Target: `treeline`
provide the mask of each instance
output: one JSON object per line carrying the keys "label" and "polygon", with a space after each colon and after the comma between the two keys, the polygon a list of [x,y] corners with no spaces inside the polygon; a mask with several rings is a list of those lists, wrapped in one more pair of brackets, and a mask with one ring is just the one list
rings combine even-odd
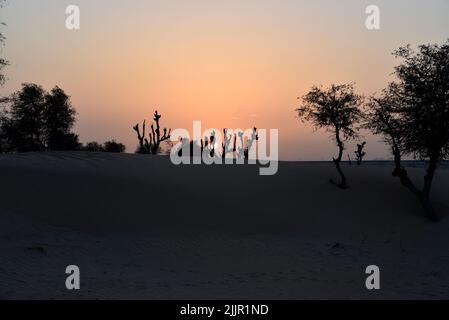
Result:
{"label": "treeline", "polygon": [[[344,190],[348,187],[347,179],[341,165],[345,144],[348,140],[360,138],[359,129],[367,129],[376,135],[381,135],[390,148],[395,167],[392,174],[419,199],[424,209],[432,220],[437,220],[441,217],[435,211],[430,200],[430,195],[432,184],[438,164],[449,156],[449,40],[441,45],[421,45],[416,52],[408,46],[400,48],[393,53],[395,57],[403,61],[395,68],[396,80],[392,82],[380,93],[367,98],[355,92],[353,84],[332,85],[327,88],[315,86],[301,98],[302,104],[296,111],[302,121],[310,121],[318,128],[324,128],[330,132],[338,148],[338,155],[332,159],[340,176],[340,181],[335,183]],[[402,162],[404,155],[429,161],[422,187],[418,187],[410,178]],[[361,161],[365,155],[364,149],[365,144],[361,143],[356,152],[357,160]]]}
{"label": "treeline", "polygon": [[79,136],[72,131],[76,121],[76,110],[72,105],[69,96],[60,88],[56,86],[49,93],[37,84],[23,84],[21,89],[7,97],[1,99],[0,120],[0,152],[4,153],[11,152],[31,152],[81,150],[103,152],[125,152],[125,146],[113,140],[100,144],[96,142],[91,142],[84,145],[79,141]]}

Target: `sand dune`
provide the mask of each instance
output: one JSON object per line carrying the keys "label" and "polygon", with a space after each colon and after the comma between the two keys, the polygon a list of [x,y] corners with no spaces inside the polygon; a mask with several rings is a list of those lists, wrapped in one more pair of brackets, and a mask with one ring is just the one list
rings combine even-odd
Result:
{"label": "sand dune", "polygon": [[[0,298],[204,298],[275,298],[449,298],[449,253],[446,248],[449,238],[449,223],[447,219],[437,224],[428,222],[415,199],[391,175],[391,168],[387,165],[346,166],[351,188],[343,191],[328,183],[329,178],[336,175],[331,163],[280,163],[278,175],[272,176],[259,176],[257,166],[173,166],[168,158],[137,155],[82,153],[60,153],[0,155]],[[442,213],[449,208],[448,193],[449,171],[444,169],[437,172],[433,197]],[[82,291],[70,292],[65,289],[65,265],[79,264],[82,274]],[[378,264],[382,273],[382,290],[374,292],[365,289],[365,267],[371,264]],[[411,167],[410,174],[415,179],[422,179],[423,169]]]}

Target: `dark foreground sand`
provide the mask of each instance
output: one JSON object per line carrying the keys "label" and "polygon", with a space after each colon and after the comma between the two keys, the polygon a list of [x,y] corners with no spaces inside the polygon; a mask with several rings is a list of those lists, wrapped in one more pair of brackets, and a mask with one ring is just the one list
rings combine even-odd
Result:
{"label": "dark foreground sand", "polygon": [[[259,177],[257,166],[173,166],[167,157],[86,153],[50,153],[45,154],[0,155],[0,299],[29,298],[35,299],[60,298],[216,299],[221,298],[233,299],[364,298],[449,298],[449,218],[437,224],[427,221],[415,199],[391,175],[391,167],[384,165],[346,166],[351,188],[343,192],[327,181],[336,174],[331,163],[280,163],[278,175]],[[445,169],[437,172],[433,196],[441,213],[449,213],[449,170]],[[381,290],[374,292],[365,289],[365,268],[373,263],[381,268]],[[65,267],[73,264],[81,267],[81,291],[65,290]],[[409,172],[416,181],[421,182],[424,169],[414,168]]]}

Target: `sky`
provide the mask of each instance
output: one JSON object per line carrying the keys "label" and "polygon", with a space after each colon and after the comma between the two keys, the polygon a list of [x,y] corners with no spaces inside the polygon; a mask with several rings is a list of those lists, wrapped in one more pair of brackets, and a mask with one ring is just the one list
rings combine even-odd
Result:
{"label": "sky", "polygon": [[[232,0],[9,0],[0,17],[7,25],[1,29],[8,39],[2,53],[12,63],[6,71],[8,79],[0,94],[5,95],[18,90],[22,83],[38,83],[48,90],[57,85],[68,93],[78,113],[75,130],[83,142],[116,139],[126,144],[129,152],[133,152],[138,144],[132,126],[145,119],[150,119],[156,109],[163,115],[162,126],[191,129],[193,120],[201,120],[204,128],[252,128],[279,129],[279,151],[281,160],[329,160],[337,150],[328,133],[300,122],[295,113],[300,101],[296,98],[303,95],[314,85],[355,82],[357,91],[367,96],[380,91],[393,77],[393,68],[398,62],[390,53],[399,47],[408,44],[441,43],[449,38],[449,0]],[[367,154],[368,159],[390,159],[387,147],[378,138],[363,132],[363,139],[368,141]],[[67,30],[65,8],[70,5],[80,6],[81,30]],[[377,5],[380,9],[380,30],[368,30],[365,26],[367,5]],[[356,141],[347,144],[347,153],[353,155]]]}

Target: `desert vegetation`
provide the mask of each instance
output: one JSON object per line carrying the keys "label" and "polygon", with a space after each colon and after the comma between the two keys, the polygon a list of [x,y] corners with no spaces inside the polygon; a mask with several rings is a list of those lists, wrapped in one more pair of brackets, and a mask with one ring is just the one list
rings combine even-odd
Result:
{"label": "desert vegetation", "polygon": [[338,147],[338,155],[332,159],[342,180],[337,184],[340,188],[344,189],[348,188],[347,179],[341,167],[341,163],[345,146],[345,142],[358,136],[357,125],[362,117],[362,108],[363,97],[355,93],[353,84],[349,84],[337,85],[333,84],[328,88],[324,88],[315,86],[306,94],[301,99],[303,104],[296,110],[302,122],[308,121],[318,128],[324,128],[331,133]]}
{"label": "desert vegetation", "polygon": [[[421,45],[416,52],[408,46],[400,48],[394,52],[395,57],[403,61],[395,69],[396,81],[389,84],[380,95],[371,97],[367,107],[367,125],[374,134],[380,134],[391,149],[395,163],[393,174],[409,190],[419,199],[425,211],[432,220],[439,220],[439,215],[433,208],[430,197],[433,180],[439,163],[449,155],[449,40],[441,45]],[[404,155],[427,161],[428,165],[423,181],[423,185],[420,189],[409,177],[401,162]]]}
{"label": "desert vegetation", "polygon": [[21,89],[7,97],[2,98],[1,103],[2,107],[0,115],[0,152],[6,153],[11,152],[36,152],[77,150],[111,152],[125,152],[125,146],[113,140],[100,144],[95,142],[84,145],[79,141],[79,136],[72,131],[76,121],[76,111],[71,102],[70,97],[58,85],[48,92],[40,85],[27,83],[22,85]]}
{"label": "desert vegetation", "polygon": [[357,150],[354,152],[356,156],[356,160],[358,165],[361,165],[363,160],[366,155],[366,153],[364,150],[366,145],[366,141],[363,142],[357,145]]}
{"label": "desert vegetation", "polygon": [[[360,137],[359,128],[369,129],[374,135],[381,135],[390,148],[394,161],[393,176],[398,178],[402,184],[419,199],[428,217],[433,220],[438,220],[440,216],[433,207],[431,200],[431,192],[434,176],[440,162],[448,157],[449,153],[449,40],[442,44],[421,45],[416,52],[409,46],[401,47],[392,54],[402,62],[395,67],[396,80],[392,82],[379,94],[375,94],[366,100],[354,92],[353,84],[339,85],[332,85],[328,88],[314,87],[302,97],[302,106],[296,110],[301,120],[311,122],[316,128],[325,128],[330,132],[338,147],[338,156],[332,159],[342,179],[338,185],[342,190],[347,188],[347,180],[341,167],[341,162],[346,141]],[[405,156],[427,161],[427,168],[422,187],[418,187],[410,178],[402,162]],[[357,145],[356,156],[357,164],[361,164],[366,154],[365,149],[366,142]]]}
{"label": "desert vegetation", "polygon": [[158,154],[161,150],[160,148],[162,143],[169,140],[171,133],[171,129],[164,128],[162,133],[161,129],[160,122],[162,117],[157,110],[154,112],[153,121],[155,122],[150,125],[151,131],[146,136],[146,120],[144,120],[142,126],[142,131],[138,123],[132,128],[136,132],[139,143],[137,153],[146,154],[150,154],[154,155]]}
{"label": "desert vegetation", "polygon": [[80,150],[84,151],[95,152],[101,152],[118,153],[122,153],[126,151],[126,147],[124,144],[120,143],[113,139],[114,140],[107,141],[103,144],[99,143],[95,141],[89,142],[85,144],[80,146]]}

